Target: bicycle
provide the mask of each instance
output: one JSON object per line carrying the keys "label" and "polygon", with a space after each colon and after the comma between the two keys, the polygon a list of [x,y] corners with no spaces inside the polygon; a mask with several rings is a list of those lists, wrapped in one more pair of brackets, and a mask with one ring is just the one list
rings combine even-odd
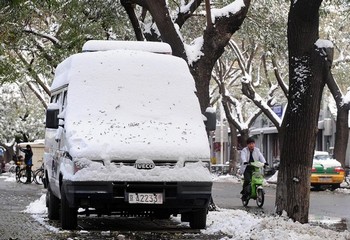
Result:
{"label": "bicycle", "polygon": [[[20,177],[22,175],[24,174],[22,172],[20,176],[20,174],[20,171],[23,170],[23,168],[21,169],[20,165],[21,166],[19,163],[15,163],[17,164],[11,166],[8,171],[10,173],[15,174],[16,181],[19,182],[20,182]],[[24,169],[25,170],[25,167]]]}
{"label": "bicycle", "polygon": [[42,163],[41,167],[34,171],[34,182],[37,184],[41,185],[43,184],[44,172],[44,168]]}
{"label": "bicycle", "polygon": [[[20,169],[16,175],[16,178],[17,182],[26,183],[28,178],[27,175],[27,170],[25,166],[24,168]],[[31,172],[31,180],[27,182],[33,182],[34,180],[34,174],[32,170],[30,170]]]}
{"label": "bicycle", "polygon": [[16,165],[13,165],[11,166],[10,167],[8,170],[9,173],[16,174],[16,176],[19,170],[20,166]]}

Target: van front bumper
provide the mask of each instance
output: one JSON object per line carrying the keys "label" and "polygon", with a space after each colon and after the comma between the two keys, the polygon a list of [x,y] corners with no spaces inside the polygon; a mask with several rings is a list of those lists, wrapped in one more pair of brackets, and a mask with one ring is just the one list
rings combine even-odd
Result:
{"label": "van front bumper", "polygon": [[[75,208],[94,208],[109,212],[134,211],[141,211],[162,209],[166,209],[173,213],[180,213],[208,207],[211,198],[212,182],[94,182],[96,181],[80,182],[64,181],[62,186],[64,189],[70,207]],[[128,197],[130,193],[155,193],[162,194],[163,204],[155,204],[129,203]]]}

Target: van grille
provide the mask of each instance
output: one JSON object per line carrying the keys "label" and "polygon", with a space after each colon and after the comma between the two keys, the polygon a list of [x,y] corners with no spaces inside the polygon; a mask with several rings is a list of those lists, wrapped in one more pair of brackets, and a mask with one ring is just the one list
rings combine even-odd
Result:
{"label": "van grille", "polygon": [[[177,163],[177,161],[173,160],[172,161],[166,160],[155,160],[157,161],[153,161],[155,165],[155,166],[162,167],[170,168],[174,168]],[[117,166],[117,167],[126,166],[134,166],[136,160],[111,160],[111,163]]]}

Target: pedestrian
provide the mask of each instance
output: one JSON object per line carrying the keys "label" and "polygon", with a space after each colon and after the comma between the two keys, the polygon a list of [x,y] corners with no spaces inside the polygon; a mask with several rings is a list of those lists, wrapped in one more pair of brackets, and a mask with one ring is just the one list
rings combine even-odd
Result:
{"label": "pedestrian", "polygon": [[21,151],[25,153],[24,161],[25,161],[26,168],[27,182],[26,180],[25,184],[30,184],[31,182],[31,175],[32,161],[33,153],[30,145],[26,145],[26,148],[24,149],[23,150],[20,146],[19,148]]}
{"label": "pedestrian", "polygon": [[255,147],[255,140],[251,137],[249,137],[246,142],[247,146],[241,150],[241,165],[240,170],[243,174],[244,178],[243,188],[241,192],[242,196],[242,198],[245,198],[250,195],[250,184],[254,168],[255,167],[247,164],[255,161],[259,161],[266,164],[267,165],[266,161],[264,157],[258,148]]}

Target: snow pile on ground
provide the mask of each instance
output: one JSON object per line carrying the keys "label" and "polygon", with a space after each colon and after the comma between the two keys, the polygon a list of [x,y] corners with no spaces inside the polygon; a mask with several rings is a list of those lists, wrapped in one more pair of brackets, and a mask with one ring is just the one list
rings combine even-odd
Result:
{"label": "snow pile on ground", "polygon": [[15,174],[9,173],[3,173],[5,174],[1,174],[0,177],[1,178],[2,178],[5,180],[3,181],[14,182],[16,181]]}
{"label": "snow pile on ground", "polygon": [[278,171],[276,171],[275,174],[268,178],[267,181],[269,183],[277,183],[278,173]]}
{"label": "snow pile on ground", "polygon": [[228,175],[218,175],[220,176],[213,174],[212,175],[212,180],[215,182],[228,182],[237,183],[241,183],[241,178],[239,177],[227,174]]}
{"label": "snow pile on ground", "polygon": [[223,239],[293,239],[304,240],[331,239],[350,239],[350,231],[337,232],[319,227],[312,226],[308,224],[301,224],[293,221],[285,217],[273,216],[268,216],[262,217],[254,215],[242,210],[219,209],[219,211],[214,211],[209,213],[207,223],[207,229],[201,232],[205,234],[214,234],[221,233],[227,236]]}
{"label": "snow pile on ground", "polygon": [[[317,226],[312,226],[308,224],[301,224],[293,221],[284,216],[258,216],[242,210],[220,209],[219,207],[218,211],[210,211],[207,218],[207,229],[201,230],[201,234],[214,235],[220,234],[226,237],[221,238],[226,240],[231,239],[282,239],[286,240],[290,239],[307,240],[336,239],[343,240],[350,239],[350,231],[338,232],[322,228]],[[35,219],[53,232],[60,232],[60,230],[47,224],[45,220],[47,212],[45,205],[45,193],[39,199],[29,204],[24,212],[32,214]],[[180,222],[180,217],[174,217],[172,220],[182,225],[189,225]]]}

